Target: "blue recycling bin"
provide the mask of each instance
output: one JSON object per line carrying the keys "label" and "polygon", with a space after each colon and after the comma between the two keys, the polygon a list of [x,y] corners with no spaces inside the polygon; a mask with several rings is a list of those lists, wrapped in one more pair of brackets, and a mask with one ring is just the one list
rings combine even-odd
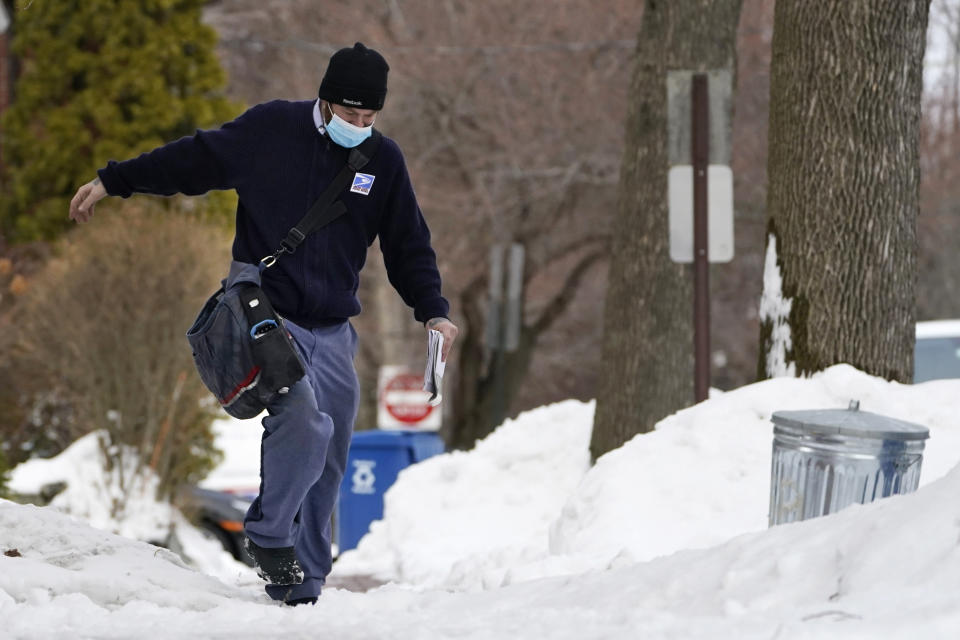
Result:
{"label": "blue recycling bin", "polygon": [[340,490],[336,521],[336,539],[340,552],[355,548],[363,536],[367,533],[372,522],[383,518],[383,495],[395,481],[400,471],[411,465],[444,451],[444,443],[436,432],[423,432],[371,430],[355,432],[353,436],[347,462],[347,466]]}

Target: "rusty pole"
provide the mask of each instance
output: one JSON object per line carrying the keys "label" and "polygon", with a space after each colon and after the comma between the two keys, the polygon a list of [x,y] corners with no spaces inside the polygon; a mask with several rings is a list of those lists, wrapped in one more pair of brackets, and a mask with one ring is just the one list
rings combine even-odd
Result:
{"label": "rusty pole", "polygon": [[697,73],[692,77],[692,148],[693,182],[694,244],[694,334],[695,377],[694,381],[695,401],[699,403],[708,397],[710,378],[710,315],[709,292],[708,229],[708,198],[707,175],[709,160],[709,100],[707,74]]}

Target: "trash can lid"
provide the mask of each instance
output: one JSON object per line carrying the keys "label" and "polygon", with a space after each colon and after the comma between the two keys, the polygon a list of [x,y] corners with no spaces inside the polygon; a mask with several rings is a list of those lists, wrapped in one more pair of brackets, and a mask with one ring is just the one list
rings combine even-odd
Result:
{"label": "trash can lid", "polygon": [[394,430],[370,429],[355,431],[352,435],[352,445],[376,448],[383,447],[392,448],[416,446],[424,441],[435,441],[443,442],[438,433],[433,431]]}
{"label": "trash can lid", "polygon": [[405,440],[404,432],[398,431],[388,431],[376,429],[356,431],[352,434],[352,446],[362,445],[370,447],[386,447],[390,448],[404,446]]}
{"label": "trash can lid", "polygon": [[909,440],[926,440],[929,436],[929,430],[924,426],[853,408],[841,409],[790,411],[780,411],[773,413],[772,420],[775,425],[790,427],[814,433],[832,435],[843,435],[866,438]]}

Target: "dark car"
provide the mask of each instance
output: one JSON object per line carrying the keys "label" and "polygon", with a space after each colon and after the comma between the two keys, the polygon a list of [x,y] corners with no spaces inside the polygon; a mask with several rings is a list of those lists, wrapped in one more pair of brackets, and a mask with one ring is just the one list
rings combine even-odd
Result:
{"label": "dark car", "polygon": [[254,497],[248,493],[210,490],[195,486],[190,486],[182,493],[180,499],[180,506],[189,519],[209,537],[217,541],[237,560],[252,566],[252,561],[244,549],[243,518]]}

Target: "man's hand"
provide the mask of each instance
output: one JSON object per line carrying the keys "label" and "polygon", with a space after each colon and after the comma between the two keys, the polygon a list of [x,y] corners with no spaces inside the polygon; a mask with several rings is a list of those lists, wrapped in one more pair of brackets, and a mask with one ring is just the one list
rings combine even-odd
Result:
{"label": "man's hand", "polygon": [[69,218],[80,223],[86,222],[93,217],[95,204],[104,197],[108,195],[99,178],[97,178],[92,181],[80,187],[70,203]]}
{"label": "man's hand", "polygon": [[458,328],[448,318],[439,317],[429,320],[425,325],[428,330],[432,329],[440,332],[444,338],[441,356],[441,361],[445,362],[452,346],[459,332]]}

